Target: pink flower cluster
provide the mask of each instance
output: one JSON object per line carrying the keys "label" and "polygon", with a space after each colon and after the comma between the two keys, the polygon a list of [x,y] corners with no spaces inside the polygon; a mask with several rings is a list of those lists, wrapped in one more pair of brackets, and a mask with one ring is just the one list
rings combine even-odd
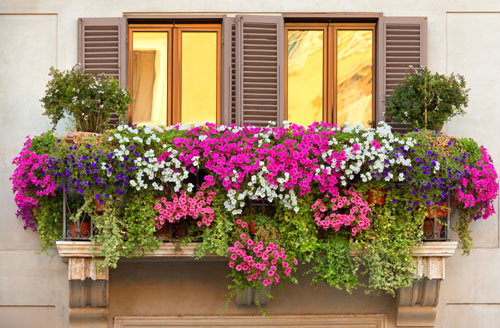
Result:
{"label": "pink flower cluster", "polygon": [[[336,132],[332,125],[325,123],[316,123],[306,128],[293,124],[289,128],[281,127],[258,127],[248,126],[242,129],[227,129],[220,133],[214,124],[207,124],[203,128],[197,127],[188,131],[185,138],[173,138],[174,145],[183,152],[179,158],[188,168],[194,163],[193,158],[205,157],[204,167],[213,173],[226,190],[234,189],[239,192],[245,182],[265,167],[264,177],[270,185],[280,185],[287,189],[300,188],[300,196],[310,192],[313,183],[318,183],[322,192],[336,193],[336,186],[341,173],[320,169],[320,165],[340,167],[341,163],[347,159],[344,152],[333,151],[330,156],[321,157],[331,149],[330,140]],[[286,178],[284,183],[278,183],[278,178]],[[262,140],[267,138],[270,140],[262,144]],[[198,138],[202,135],[206,138]]]}
{"label": "pink flower cluster", "polygon": [[359,232],[368,228],[370,224],[368,216],[371,212],[371,209],[369,205],[363,198],[361,193],[355,192],[353,187],[346,189],[342,189],[342,194],[338,193],[334,195],[330,196],[327,194],[324,199],[319,199],[312,205],[312,209],[315,210],[314,217],[318,225],[319,226],[326,230],[329,228],[339,231],[342,226],[351,227],[351,233],[354,237]]}
{"label": "pink flower cluster", "polygon": [[477,162],[475,166],[471,167],[464,165],[464,168],[468,174],[468,178],[462,178],[460,187],[457,191],[459,203],[463,201],[463,207],[468,208],[477,207],[477,210],[474,215],[475,219],[481,218],[486,219],[495,213],[493,202],[498,195],[498,189],[499,189],[497,173],[492,162],[491,156],[487,152],[486,148],[481,147],[482,156],[481,160]]}
{"label": "pink flower cluster", "polygon": [[[245,277],[248,282],[258,280],[262,281],[263,286],[267,286],[271,284],[278,284],[280,280],[280,274],[288,277],[299,262],[295,259],[291,262],[287,261],[287,256],[283,247],[280,248],[277,244],[271,242],[266,244],[262,241],[255,242],[243,232],[240,236],[241,241],[235,241],[234,246],[228,248],[230,258],[229,267],[239,272]],[[247,225],[239,219],[235,222],[245,228]]]}
{"label": "pink flower cluster", "polygon": [[203,224],[208,227],[214,219],[214,211],[211,207],[212,201],[217,192],[213,191],[199,191],[192,197],[183,190],[181,190],[178,195],[173,193],[172,200],[169,200],[165,197],[158,199],[154,207],[155,211],[159,211],[159,215],[154,218],[156,226],[160,230],[166,221],[172,223],[179,220],[191,218],[198,221],[196,223],[200,228]]}
{"label": "pink flower cluster", "polygon": [[16,215],[21,216],[25,223],[23,229],[31,228],[36,231],[37,220],[33,211],[37,207],[38,201],[38,197],[47,196],[55,196],[55,191],[57,187],[56,182],[48,172],[48,154],[39,155],[30,150],[32,141],[28,136],[25,144],[18,157],[14,158],[12,164],[16,165],[13,175],[10,178],[13,184],[13,191],[15,194],[15,202],[18,207]]}

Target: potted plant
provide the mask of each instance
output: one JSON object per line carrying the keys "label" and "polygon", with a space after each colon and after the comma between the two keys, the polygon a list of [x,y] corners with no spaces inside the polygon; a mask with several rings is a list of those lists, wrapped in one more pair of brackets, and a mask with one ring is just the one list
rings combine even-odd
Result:
{"label": "potted plant", "polygon": [[443,227],[442,220],[444,218],[448,215],[449,210],[447,206],[447,201],[435,206],[428,207],[428,217],[424,220],[423,229],[424,233],[424,237],[428,239],[439,239],[441,236],[441,232]]}
{"label": "potted plant", "polygon": [[433,73],[426,68],[418,68],[412,70],[403,83],[397,86],[393,93],[386,101],[386,116],[397,121],[410,123],[413,128],[424,129],[428,129],[440,131],[445,123],[455,116],[465,114],[464,107],[468,106],[468,97],[469,89],[466,88],[466,83],[464,77],[453,73],[449,76],[437,73]]}
{"label": "potted plant", "polygon": [[40,100],[43,104],[44,110],[43,114],[48,116],[54,129],[59,121],[65,117],[73,118],[76,131],[95,133],[100,133],[109,127],[109,119],[114,112],[122,122],[129,105],[133,100],[126,89],[122,89],[118,83],[113,78],[102,75],[98,76],[82,72],[77,64],[72,69],[61,71],[51,66],[49,75],[51,78],[47,85],[45,96]]}
{"label": "potted plant", "polygon": [[368,201],[369,204],[372,205],[380,206],[385,204],[386,198],[386,190],[385,190],[381,188],[373,188],[367,191]]}

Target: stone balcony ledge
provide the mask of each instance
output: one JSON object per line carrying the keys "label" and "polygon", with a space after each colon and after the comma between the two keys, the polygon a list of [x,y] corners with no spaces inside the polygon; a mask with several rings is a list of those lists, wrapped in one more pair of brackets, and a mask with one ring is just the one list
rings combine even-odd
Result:
{"label": "stone balcony ledge", "polygon": [[[70,325],[76,327],[81,320],[96,322],[95,327],[107,327],[107,320],[109,269],[98,270],[96,264],[99,260],[99,245],[86,241],[58,241],[56,244],[58,252],[63,261],[68,262],[69,297]],[[396,327],[434,327],[437,306],[439,299],[440,282],[445,278],[445,261],[455,253],[458,245],[457,241],[436,241],[434,242],[425,242],[414,250],[413,254],[416,268],[415,275],[416,279],[412,286],[401,288],[397,296],[397,310]],[[193,258],[197,243],[192,243],[185,246],[179,243],[162,243],[158,250],[144,255],[141,259],[163,259],[168,260]],[[255,294],[250,294],[246,301],[236,300],[238,304],[251,304]],[[207,256],[208,260],[226,260],[226,258],[218,256]],[[90,299],[87,295],[93,295]]]}
{"label": "stone balcony ledge", "polygon": [[[441,279],[445,279],[445,259],[453,255],[457,247],[457,241],[441,241],[437,242],[425,242],[420,246],[414,250],[414,260],[416,264],[416,269],[415,278]],[[86,241],[59,241],[56,243],[58,252],[62,259],[70,262],[70,271],[73,266],[79,267],[84,266],[77,271],[86,276],[73,276],[69,279],[82,279],[103,276],[96,271],[94,262],[98,260],[99,245]],[[142,257],[134,258],[131,260],[142,259],[193,259],[197,243],[191,243],[185,246],[179,243],[162,243],[157,251],[147,253]],[[215,256],[208,256],[203,259],[214,260],[225,260],[225,257]]]}
{"label": "stone balcony ledge", "polygon": [[[57,250],[60,256],[64,260],[73,257],[93,257],[94,255],[98,255],[99,245],[88,241],[57,241],[56,244]],[[444,257],[444,258],[452,256],[455,252],[458,244],[456,241],[434,241],[432,242],[425,242],[414,250],[413,254],[415,258]],[[144,255],[145,258],[172,258],[193,257],[197,243],[191,243],[185,246],[180,243],[175,243],[168,242],[160,244],[159,249],[153,252],[149,252]],[[218,256],[207,256],[210,258],[223,258]]]}

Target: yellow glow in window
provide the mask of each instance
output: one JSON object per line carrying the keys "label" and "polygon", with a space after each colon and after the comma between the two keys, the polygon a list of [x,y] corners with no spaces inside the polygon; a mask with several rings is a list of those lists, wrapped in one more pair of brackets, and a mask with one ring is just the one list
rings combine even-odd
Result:
{"label": "yellow glow in window", "polygon": [[132,95],[135,100],[132,113],[132,122],[136,124],[143,124],[156,125],[160,123],[165,123],[167,119],[167,112],[168,62],[168,33],[164,32],[134,32],[133,34],[132,83]]}
{"label": "yellow glow in window", "polygon": [[198,122],[207,122],[216,123],[217,113],[217,33],[213,32],[182,32],[182,70],[181,77],[182,81],[181,96],[181,123]]}
{"label": "yellow glow in window", "polygon": [[351,126],[357,123],[361,123],[366,127],[371,126],[373,122],[373,97],[372,93],[373,87],[373,32],[364,30],[339,30],[337,34],[337,98],[337,104],[336,108],[337,118],[337,124],[341,126],[347,121]]}
{"label": "yellow glow in window", "polygon": [[293,30],[288,32],[288,85],[287,100],[288,120],[300,125],[307,126],[316,121],[321,121],[323,118],[323,79],[324,69],[323,61],[324,41],[323,43],[324,32],[320,30]]}

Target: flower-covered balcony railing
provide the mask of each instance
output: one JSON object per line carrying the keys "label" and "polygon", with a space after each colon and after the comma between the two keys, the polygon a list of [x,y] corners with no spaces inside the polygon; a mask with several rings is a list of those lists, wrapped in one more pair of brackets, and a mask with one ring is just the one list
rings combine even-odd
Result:
{"label": "flower-covered balcony railing", "polygon": [[194,254],[198,257],[210,254],[228,257],[233,279],[232,291],[249,287],[262,288],[285,279],[296,281],[293,275],[298,263],[310,263],[314,281],[324,281],[333,286],[349,290],[361,285],[358,276],[359,271],[369,276],[368,289],[392,292],[412,283],[414,274],[412,251],[426,238],[448,240],[450,223],[450,208],[458,208],[459,214],[455,227],[466,253],[471,245],[467,226],[472,220],[489,217],[494,212],[493,203],[498,191],[497,175],[486,149],[467,138],[456,139],[434,131],[416,131],[403,136],[392,133],[388,125],[381,123],[376,129],[340,128],[324,123],[316,123],[306,128],[292,124],[283,127],[221,126],[210,124],[190,127],[180,126],[151,128],[122,126],[99,135],[86,134],[65,142],[49,132],[27,141],[20,155],[14,161],[16,169],[12,177],[16,202],[26,227],[37,229],[46,248],[60,239],[88,239],[100,245],[101,266],[114,266],[121,257],[139,256],[157,249],[164,239],[199,243]]}

